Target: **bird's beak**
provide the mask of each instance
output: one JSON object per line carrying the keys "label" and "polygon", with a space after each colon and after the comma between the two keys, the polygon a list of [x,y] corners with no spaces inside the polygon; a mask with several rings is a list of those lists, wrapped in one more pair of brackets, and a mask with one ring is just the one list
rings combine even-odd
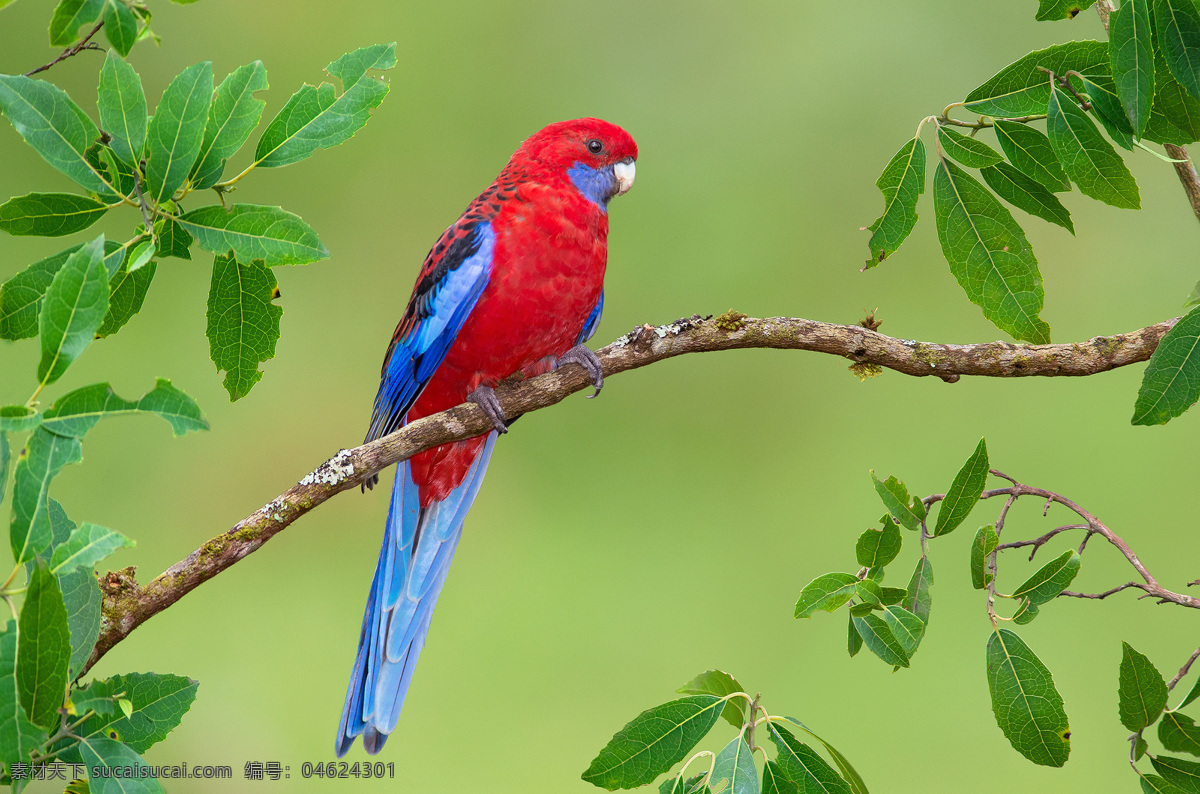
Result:
{"label": "bird's beak", "polygon": [[618,162],[613,165],[613,173],[617,181],[618,185],[617,195],[621,195],[627,192],[634,185],[636,167],[633,158],[627,158]]}

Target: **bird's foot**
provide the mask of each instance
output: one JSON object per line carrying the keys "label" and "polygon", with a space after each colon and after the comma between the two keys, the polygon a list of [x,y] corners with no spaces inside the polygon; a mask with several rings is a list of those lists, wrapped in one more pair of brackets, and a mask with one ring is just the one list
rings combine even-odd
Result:
{"label": "bird's foot", "polygon": [[599,394],[604,384],[604,379],[600,360],[594,352],[583,344],[579,344],[569,350],[558,359],[555,369],[561,368],[564,364],[571,363],[579,364],[588,374],[595,389],[593,395],[588,395],[589,400]]}
{"label": "bird's foot", "polygon": [[482,384],[466,396],[467,401],[477,404],[492,423],[496,431],[503,434],[508,432],[508,426],[505,420],[505,416],[495,392],[493,388]]}

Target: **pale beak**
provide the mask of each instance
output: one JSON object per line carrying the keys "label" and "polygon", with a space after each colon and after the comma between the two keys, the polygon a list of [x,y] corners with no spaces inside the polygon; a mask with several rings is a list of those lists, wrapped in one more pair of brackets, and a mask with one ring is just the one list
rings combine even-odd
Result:
{"label": "pale beak", "polygon": [[632,158],[628,158],[618,162],[613,165],[613,172],[618,184],[618,188],[617,195],[621,195],[627,192],[634,185],[636,166]]}

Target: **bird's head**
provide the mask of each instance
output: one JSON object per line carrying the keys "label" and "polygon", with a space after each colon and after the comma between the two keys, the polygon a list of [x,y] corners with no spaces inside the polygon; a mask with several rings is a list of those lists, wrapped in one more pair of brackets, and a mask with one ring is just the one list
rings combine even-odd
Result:
{"label": "bird's head", "polygon": [[638,153],[637,145],[629,134],[621,127],[596,118],[585,118],[554,123],[544,128],[525,141],[514,157],[522,155],[546,168],[566,174],[577,189],[592,202],[604,209],[612,197],[626,192],[632,187],[635,177],[635,163]]}

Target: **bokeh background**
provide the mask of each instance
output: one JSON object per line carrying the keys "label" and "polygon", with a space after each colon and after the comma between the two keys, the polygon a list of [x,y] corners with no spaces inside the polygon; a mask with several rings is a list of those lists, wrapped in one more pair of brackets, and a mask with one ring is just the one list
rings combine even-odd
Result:
{"label": "bokeh background", "polygon": [[[982,435],[997,468],[1075,498],[1124,535],[1162,582],[1177,589],[1196,576],[1196,412],[1158,429],[1129,425],[1142,366],[1084,379],[965,380],[955,385],[889,373],[861,384],[836,357],[773,351],[745,351],[680,358],[611,379],[600,400],[576,398],[526,419],[502,442],[469,521],[400,724],[380,759],[395,763],[395,781],[301,781],[300,764],[329,759],[385,514],[387,491],[339,496],[136,632],[95,667],[97,676],[139,669],[184,674],[200,680],[199,697],[180,728],[146,755],[150,763],[232,764],[234,782],[174,782],[168,791],[593,791],[578,777],[613,732],[705,668],[731,671],[774,712],[798,716],[841,747],[876,792],[1136,791],[1115,698],[1121,640],[1131,642],[1170,676],[1199,641],[1194,616],[1122,595],[1109,601],[1056,603],[1020,632],[1054,672],[1071,718],[1073,753],[1064,770],[1033,767],[1007,745],[990,712],[983,658],[989,629],[981,594],[970,589],[966,555],[974,526],[993,520],[999,504],[977,508],[968,525],[932,546],[936,579],[931,627],[911,669],[896,673],[867,653],[846,657],[844,614],[794,622],[791,609],[804,583],[826,570],[854,570],[853,541],[881,512],[866,472],[897,473],[918,493],[942,492]],[[60,475],[54,490],[73,518],[113,527],[139,541],[109,560],[148,579],[277,494],[329,455],[362,439],[387,342],[426,250],[529,133],[554,120],[595,114],[626,126],[641,146],[637,187],[612,205],[606,312],[595,342],[606,343],[637,324],[735,308],[754,316],[791,315],[851,323],[876,306],[886,334],[935,341],[989,341],[1001,335],[961,293],[939,252],[928,194],[914,235],[888,263],[864,275],[865,232],[883,206],[873,180],[918,123],[1030,50],[1068,39],[1104,37],[1094,13],[1058,23],[1034,23],[1035,3],[885,2],[445,2],[206,0],[187,7],[153,2],[161,48],[141,43],[131,54],[152,103],[180,68],[210,58],[218,76],[257,58],[269,69],[268,117],[342,52],[370,43],[398,40],[391,94],[356,139],[295,166],[257,173],[239,185],[236,200],[282,205],[308,219],[334,254],[313,266],[277,269],[285,312],[277,354],[248,398],[230,405],[203,338],[211,255],[161,262],[144,310],[119,335],[94,345],[45,398],[100,379],[134,397],[165,375],[200,401],[213,430],[175,440],[157,419],[106,421],[87,438],[84,463]],[[1128,159],[1142,189],[1143,211],[1119,211],[1070,193],[1078,236],[1021,215],[1046,280],[1045,314],[1059,342],[1130,330],[1176,315],[1196,279],[1197,227],[1170,166],[1141,152]],[[49,0],[23,0],[0,12],[0,72],[21,72],[48,60]],[[0,123],[0,196],[73,188]],[[0,343],[0,401],[23,402],[34,387],[37,347]],[[48,73],[91,111],[101,55],[85,52]],[[67,244],[59,240],[0,238],[0,279]],[[1126,581],[1131,571],[1097,542],[1076,585],[1094,591]],[[251,759],[290,765],[287,783],[244,783],[240,770]],[[1029,538],[1055,525],[1033,504],[1020,504],[1008,528]],[[909,533],[889,583],[904,586],[916,554]],[[125,237],[136,220],[131,210],[107,218],[101,230]],[[1014,586],[1029,572],[1013,558],[1001,585]],[[708,744],[718,750],[732,730],[721,722]]]}

